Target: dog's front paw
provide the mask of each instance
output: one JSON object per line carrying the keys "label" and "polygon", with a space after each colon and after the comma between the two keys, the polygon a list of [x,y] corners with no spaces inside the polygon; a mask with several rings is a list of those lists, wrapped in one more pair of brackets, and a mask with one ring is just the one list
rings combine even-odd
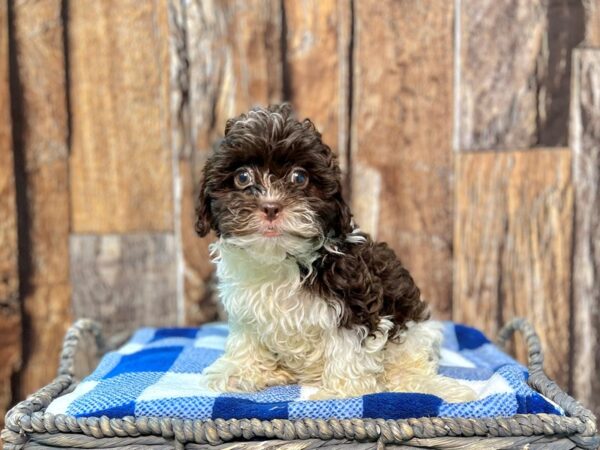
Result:
{"label": "dog's front paw", "polygon": [[447,402],[452,403],[458,403],[474,401],[478,399],[476,392],[469,387],[463,385],[457,384],[445,390],[438,395]]}
{"label": "dog's front paw", "polygon": [[288,371],[280,367],[274,368],[255,363],[251,365],[241,365],[228,359],[223,358],[216,361],[204,370],[201,376],[200,385],[209,390],[220,392],[250,392],[262,390],[268,387],[289,384],[295,381],[295,377]]}
{"label": "dog's front paw", "polygon": [[209,390],[219,392],[251,392],[260,390],[268,386],[264,381],[251,378],[248,375],[242,374],[231,375],[215,373],[201,374],[200,385]]}
{"label": "dog's front paw", "polygon": [[317,388],[314,392],[308,395],[308,400],[327,400],[338,397],[339,399],[339,395],[337,395],[333,392],[322,388]]}
{"label": "dog's front paw", "polygon": [[243,391],[239,383],[238,384],[239,377],[230,375],[215,373],[209,373],[207,374],[202,374],[200,380],[200,386],[208,390],[219,392],[238,392]]}
{"label": "dog's front paw", "polygon": [[265,370],[258,370],[254,368],[241,367],[235,364],[224,361],[218,361],[203,371],[199,384],[209,390],[220,392],[251,392],[263,389],[273,384],[273,380],[269,379],[269,372]]}

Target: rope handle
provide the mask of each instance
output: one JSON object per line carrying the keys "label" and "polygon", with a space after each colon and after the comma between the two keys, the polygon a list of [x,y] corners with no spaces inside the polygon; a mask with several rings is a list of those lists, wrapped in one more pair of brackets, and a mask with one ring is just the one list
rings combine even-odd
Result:
{"label": "rope handle", "polygon": [[499,332],[496,341],[498,346],[505,348],[511,337],[518,331],[523,335],[527,348],[528,357],[527,366],[530,374],[536,372],[543,371],[543,367],[544,357],[541,342],[537,333],[530,322],[523,318],[514,318],[503,326]]}
{"label": "rope handle", "polygon": [[106,342],[102,333],[101,327],[99,323],[90,319],[78,319],[67,331],[64,338],[62,348],[59,359],[58,376],[65,375],[71,377],[75,377],[75,362],[78,352],[83,351],[80,347],[80,342],[89,342],[90,340],[95,343],[98,356],[102,354],[106,351]]}
{"label": "rope handle", "polygon": [[[532,324],[524,318],[514,318],[502,327],[498,334],[497,341],[498,345],[504,347],[513,334],[518,331],[522,334],[527,347],[528,359],[528,369],[529,373],[528,384],[548,398],[561,406],[569,417],[578,417],[586,423],[588,435],[595,434],[597,431],[596,418],[594,414],[565,392],[552,380],[548,378],[543,369],[544,356],[540,339]],[[598,441],[598,434],[593,437]]]}

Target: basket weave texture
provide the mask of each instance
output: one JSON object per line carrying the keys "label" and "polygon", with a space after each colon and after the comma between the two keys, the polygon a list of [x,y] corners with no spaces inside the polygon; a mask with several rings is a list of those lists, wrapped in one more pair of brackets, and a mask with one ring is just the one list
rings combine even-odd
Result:
{"label": "basket weave texture", "polygon": [[543,371],[543,355],[539,339],[534,329],[526,320],[517,318],[508,323],[499,333],[498,344],[503,346],[516,331],[522,333],[528,349],[529,385],[565,409],[566,416],[543,414],[524,414],[505,417],[475,419],[463,418],[420,418],[396,420],[370,419],[315,419],[262,421],[255,419],[208,420],[204,421],[149,417],[125,417],[117,420],[104,417],[78,418],[62,414],[55,415],[45,412],[51,401],[61,395],[72,391],[79,381],[77,365],[95,353],[99,355],[108,349],[97,323],[86,319],[78,320],[68,331],[65,337],[57,377],[52,382],[12,408],[7,414],[2,439],[6,450],[26,448],[46,449],[53,448],[186,448],[193,449],[211,446],[231,446],[230,441],[238,442],[237,448],[265,448],[288,447],[302,449],[351,444],[355,448],[448,448],[498,449],[502,448],[555,449],[598,449],[600,445],[595,416],[556,385]]}

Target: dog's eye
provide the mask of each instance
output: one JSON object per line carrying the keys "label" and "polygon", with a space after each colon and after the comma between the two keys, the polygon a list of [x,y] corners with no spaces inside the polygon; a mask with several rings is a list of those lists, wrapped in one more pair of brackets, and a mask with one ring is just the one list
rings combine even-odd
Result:
{"label": "dog's eye", "polygon": [[290,176],[290,180],[294,185],[303,187],[307,185],[308,181],[308,173],[303,169],[295,169],[291,172]]}
{"label": "dog's eye", "polygon": [[235,174],[235,178],[234,179],[236,187],[240,188],[241,189],[245,188],[251,185],[252,183],[252,177],[250,173],[247,169],[241,169]]}

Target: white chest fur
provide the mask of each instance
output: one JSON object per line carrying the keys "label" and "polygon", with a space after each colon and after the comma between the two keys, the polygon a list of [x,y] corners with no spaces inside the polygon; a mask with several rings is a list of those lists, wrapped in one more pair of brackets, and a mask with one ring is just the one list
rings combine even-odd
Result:
{"label": "white chest fur", "polygon": [[220,245],[218,249],[219,255],[216,259],[220,297],[229,316],[230,327],[252,334],[262,345],[275,354],[283,366],[292,371],[306,371],[307,366],[320,365],[323,358],[324,346],[328,336],[337,331],[339,311],[323,299],[310,293],[302,287],[302,277],[297,262],[290,258],[274,261],[256,261],[247,250]]}

